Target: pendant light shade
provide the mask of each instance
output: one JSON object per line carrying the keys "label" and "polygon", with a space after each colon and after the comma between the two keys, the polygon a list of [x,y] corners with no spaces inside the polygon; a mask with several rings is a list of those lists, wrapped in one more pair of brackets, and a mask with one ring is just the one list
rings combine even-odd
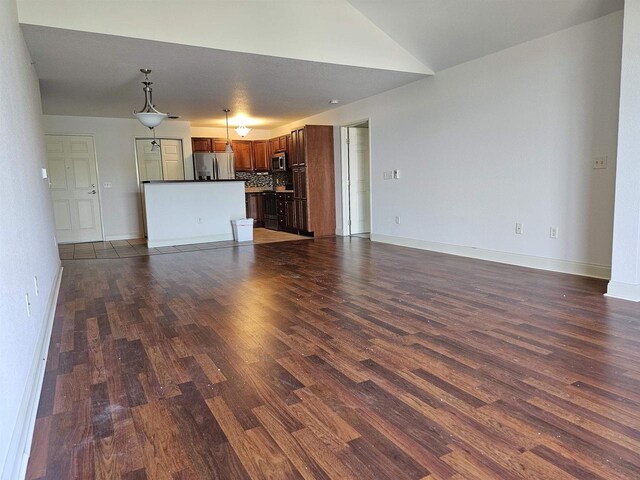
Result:
{"label": "pendant light shade", "polygon": [[149,112],[135,112],[134,114],[137,118],[145,127],[150,128],[154,128],[159,125],[168,115],[163,113]]}
{"label": "pendant light shade", "polygon": [[251,129],[243,125],[240,126],[235,129],[235,130],[238,134],[240,137],[244,137],[249,133]]}
{"label": "pendant light shade", "polygon": [[152,71],[149,69],[141,69],[140,71],[146,76],[142,83],[144,86],[143,90],[145,95],[145,103],[141,111],[133,113],[145,127],[152,129],[158,126],[164,119],[168,117],[168,114],[158,111],[153,104],[152,95],[152,87],[151,89],[152,82],[149,81],[148,76]]}

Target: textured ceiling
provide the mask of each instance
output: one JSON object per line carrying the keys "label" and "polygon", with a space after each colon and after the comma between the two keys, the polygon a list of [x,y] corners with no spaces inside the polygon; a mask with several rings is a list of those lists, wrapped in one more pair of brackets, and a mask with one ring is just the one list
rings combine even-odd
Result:
{"label": "textured ceiling", "polygon": [[249,117],[248,125],[263,128],[273,128],[332,108],[330,99],[339,99],[342,105],[424,78],[422,74],[348,66],[226,51],[53,28],[23,25],[23,32],[40,80],[44,114],[49,114],[127,118],[143,106],[142,77],[138,68],[147,67],[152,69],[151,79],[154,83],[154,101],[160,110],[178,114],[197,126],[216,126],[224,124],[223,108],[229,106],[233,116],[242,115]]}

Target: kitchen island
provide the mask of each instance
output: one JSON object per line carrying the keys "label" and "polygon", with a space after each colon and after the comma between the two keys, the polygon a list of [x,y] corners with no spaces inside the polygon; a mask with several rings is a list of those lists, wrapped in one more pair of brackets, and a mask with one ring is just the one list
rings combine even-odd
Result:
{"label": "kitchen island", "polygon": [[231,221],[244,218],[246,214],[245,201],[245,183],[241,180],[213,180],[209,181],[159,181],[143,182],[143,207],[149,248],[200,243],[233,240]]}

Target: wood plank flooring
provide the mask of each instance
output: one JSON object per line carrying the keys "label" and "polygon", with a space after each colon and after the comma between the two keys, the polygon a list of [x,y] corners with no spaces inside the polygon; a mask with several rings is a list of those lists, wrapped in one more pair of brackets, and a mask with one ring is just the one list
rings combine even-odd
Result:
{"label": "wood plank flooring", "polygon": [[407,479],[640,479],[640,306],[603,297],[606,282],[373,243],[363,238],[314,240],[111,260],[66,261],[27,477],[31,479]]}
{"label": "wood plank flooring", "polygon": [[175,246],[171,246],[152,248],[148,248],[146,239],[139,239],[98,242],[90,242],[59,245],[59,255],[62,260],[71,260],[104,259],[123,258],[185,252],[199,250],[207,250],[232,247],[236,248],[248,245],[310,239],[310,237],[303,236],[281,231],[275,231],[263,228],[255,228],[253,241],[239,243],[232,240]]}

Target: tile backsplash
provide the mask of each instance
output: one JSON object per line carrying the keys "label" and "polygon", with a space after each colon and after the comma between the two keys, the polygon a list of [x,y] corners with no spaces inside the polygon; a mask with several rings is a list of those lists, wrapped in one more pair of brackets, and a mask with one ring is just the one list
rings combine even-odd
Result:
{"label": "tile backsplash", "polygon": [[273,188],[277,185],[283,185],[288,183],[292,183],[292,176],[290,172],[277,172],[270,174],[260,174],[248,172],[236,172],[235,177],[240,180],[244,180],[247,187],[252,187]]}

